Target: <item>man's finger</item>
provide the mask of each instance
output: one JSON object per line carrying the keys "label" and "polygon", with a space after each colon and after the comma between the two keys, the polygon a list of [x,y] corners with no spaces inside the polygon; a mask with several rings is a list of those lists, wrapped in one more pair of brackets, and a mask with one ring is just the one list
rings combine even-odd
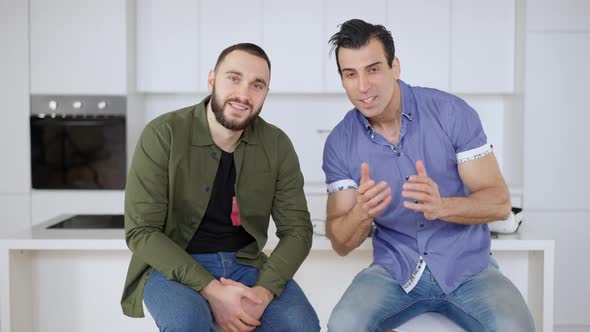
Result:
{"label": "man's finger", "polygon": [[413,210],[421,212],[425,212],[426,210],[426,206],[423,204],[414,203],[412,202],[406,201],[403,203],[405,207]]}
{"label": "man's finger", "polygon": [[253,318],[244,311],[242,311],[238,316],[240,323],[249,325],[250,326],[259,326],[260,324],[261,323],[257,320]]}
{"label": "man's finger", "polygon": [[412,199],[416,201],[419,201],[423,203],[430,202],[431,200],[430,196],[427,194],[421,192],[407,191],[403,191],[402,194],[403,197]]}
{"label": "man's finger", "polygon": [[253,326],[247,325],[242,322],[239,317],[237,317],[229,323],[229,332],[242,332],[251,331],[255,329],[255,326]]}
{"label": "man's finger", "polygon": [[259,298],[257,297],[253,291],[249,288],[243,292],[242,295],[244,297],[256,304],[261,304],[264,302]]}
{"label": "man's finger", "polygon": [[361,176],[360,183],[361,185],[370,180],[369,171],[369,165],[366,163],[362,163],[361,166]]}
{"label": "man's finger", "polygon": [[357,192],[362,195],[368,190],[375,186],[375,182],[372,180],[370,180],[362,184],[357,188]]}
{"label": "man's finger", "polygon": [[388,196],[391,194],[391,188],[387,186],[386,188],[385,188],[368,201],[367,200],[367,205],[371,208],[375,207],[376,206]]}
{"label": "man's finger", "polygon": [[371,216],[375,217],[380,215],[383,210],[390,204],[393,198],[393,196],[389,195],[375,207],[370,210],[369,210],[368,214]]}
{"label": "man's finger", "polygon": [[384,181],[383,181],[369,189],[363,193],[363,194],[367,200],[370,200],[381,192],[390,188],[388,184]]}
{"label": "man's finger", "polygon": [[244,286],[244,285],[231,279],[223,278],[224,277],[220,278],[220,282],[225,286]]}
{"label": "man's finger", "polygon": [[423,183],[419,183],[415,182],[417,183],[407,183],[403,185],[403,191],[423,192],[426,193],[431,194],[432,192],[432,188],[428,185]]}
{"label": "man's finger", "polygon": [[426,169],[422,160],[418,160],[417,162],[416,160],[416,166],[417,174],[421,176],[427,176],[427,174]]}

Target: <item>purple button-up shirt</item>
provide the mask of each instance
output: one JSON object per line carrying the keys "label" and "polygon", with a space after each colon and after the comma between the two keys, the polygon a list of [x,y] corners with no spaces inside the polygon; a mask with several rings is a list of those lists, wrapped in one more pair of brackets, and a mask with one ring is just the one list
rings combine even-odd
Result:
{"label": "purple button-up shirt", "polygon": [[492,152],[476,111],[460,98],[438,90],[418,87],[412,87],[399,80],[402,103],[401,129],[397,146],[393,144],[371,128],[369,122],[356,108],[347,113],[345,117],[333,130],[327,139],[324,149],[323,165],[329,192],[356,188],[360,181],[361,162],[369,163],[371,178],[377,182],[386,181],[392,189],[393,200],[381,215],[374,220],[375,228],[373,239],[374,262],[388,271],[401,284],[407,283],[421,256],[424,259],[443,291],[448,294],[454,290],[465,280],[487,267],[490,253],[490,237],[487,225],[462,225],[438,220],[428,221],[423,214],[403,206],[402,187],[409,176],[417,174],[415,162],[422,159],[428,174],[438,185],[441,197],[467,196],[468,191],[459,176],[457,164],[478,158]]}

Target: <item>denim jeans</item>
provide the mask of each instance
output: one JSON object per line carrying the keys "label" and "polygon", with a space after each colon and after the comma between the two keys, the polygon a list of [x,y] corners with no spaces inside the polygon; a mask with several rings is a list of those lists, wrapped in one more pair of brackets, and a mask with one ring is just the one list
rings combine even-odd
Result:
{"label": "denim jeans", "polygon": [[392,279],[391,275],[381,267],[374,264],[360,272],[354,279],[332,312],[327,329],[332,332],[352,331],[356,332],[367,331],[383,331],[397,327],[423,312],[438,312],[444,315],[468,331],[513,331],[526,332],[535,330],[532,317],[522,296],[516,287],[500,272],[494,259],[490,258],[490,262],[486,269],[470,278],[454,291],[449,294],[444,293],[427,267],[414,289],[407,295],[399,283]]}
{"label": "denim jeans", "polygon": [[[160,272],[154,271],[148,279],[144,287],[144,303],[161,331],[217,331],[208,302],[199,292],[181,283],[169,280]],[[293,279],[287,283],[280,297],[271,302],[260,319],[261,325],[254,331],[319,331],[319,321],[317,315],[301,289]],[[236,253],[224,253],[196,254],[191,256],[217,279],[223,277],[237,281],[249,287],[254,285],[259,272],[256,268],[240,264],[236,260]]]}

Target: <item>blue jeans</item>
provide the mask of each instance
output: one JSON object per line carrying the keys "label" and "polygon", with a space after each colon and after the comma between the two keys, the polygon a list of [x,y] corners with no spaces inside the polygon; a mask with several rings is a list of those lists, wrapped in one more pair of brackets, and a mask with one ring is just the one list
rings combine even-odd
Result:
{"label": "blue jeans", "polygon": [[[160,272],[154,271],[148,279],[144,287],[144,303],[161,331],[216,331],[209,304],[201,294],[192,288],[178,282],[169,280]],[[317,315],[301,289],[293,279],[287,283],[280,297],[271,302],[260,319],[261,325],[254,331],[320,331],[319,322]],[[223,277],[237,281],[249,287],[254,285],[259,272],[256,268],[240,264],[236,260],[236,253],[224,253],[196,254],[191,256],[216,278]]]}
{"label": "blue jeans", "polygon": [[443,292],[428,268],[426,268],[418,283],[410,293],[406,294],[399,283],[392,278],[390,274],[381,267],[374,264],[360,272],[355,278],[334,309],[328,322],[328,330],[333,332],[352,331],[383,331],[400,326],[412,318],[426,312],[438,312],[444,315],[468,331],[513,331],[526,332],[535,330],[532,317],[522,296],[516,287],[499,270],[496,261],[491,259],[486,269],[467,280],[458,288],[448,295]]}

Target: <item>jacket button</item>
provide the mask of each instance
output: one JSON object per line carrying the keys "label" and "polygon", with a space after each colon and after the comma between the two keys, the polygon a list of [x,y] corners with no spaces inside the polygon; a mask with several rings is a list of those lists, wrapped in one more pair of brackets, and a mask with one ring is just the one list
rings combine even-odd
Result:
{"label": "jacket button", "polygon": [[209,192],[210,188],[209,186],[205,186],[204,189],[205,192]]}

